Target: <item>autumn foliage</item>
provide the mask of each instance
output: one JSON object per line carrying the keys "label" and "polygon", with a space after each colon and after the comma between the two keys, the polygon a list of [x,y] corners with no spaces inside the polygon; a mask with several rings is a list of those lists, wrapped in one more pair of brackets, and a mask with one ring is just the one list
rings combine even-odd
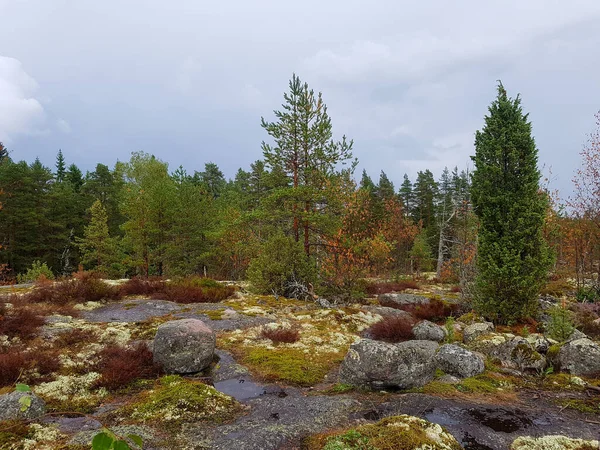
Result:
{"label": "autumn foliage", "polygon": [[409,317],[403,316],[387,316],[380,321],[374,324],[367,330],[367,334],[374,339],[387,342],[394,343],[405,341],[413,338],[412,330],[415,324],[415,320]]}

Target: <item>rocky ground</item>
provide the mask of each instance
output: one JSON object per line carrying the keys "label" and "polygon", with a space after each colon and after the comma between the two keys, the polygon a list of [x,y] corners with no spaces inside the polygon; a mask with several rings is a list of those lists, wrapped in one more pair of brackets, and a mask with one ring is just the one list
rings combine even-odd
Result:
{"label": "rocky ground", "polygon": [[[445,442],[440,428],[434,448],[495,449],[555,448],[594,449],[600,436],[600,382],[592,376],[597,363],[596,343],[578,334],[568,343],[555,343],[540,335],[519,336],[510,330],[497,330],[484,322],[453,323],[450,337],[447,327],[423,324],[415,332],[419,339],[395,345],[367,339],[369,327],[386,316],[405,314],[397,309],[381,306],[375,298],[367,304],[340,308],[236,292],[233,297],[218,303],[184,304],[134,297],[112,303],[87,303],[76,306],[81,316],[51,315],[41,330],[44,346],[77,329],[93,337],[85,343],[74,344],[60,355],[61,373],[44,377],[28,376],[35,398],[44,399],[46,413],[30,423],[25,431],[12,421],[0,422],[0,448],[52,449],[57,448],[89,448],[92,436],[106,426],[119,435],[136,434],[144,438],[144,449],[281,449],[322,448],[318,442],[330,442],[327,448],[368,449],[356,445],[334,446],[333,437],[352,428],[367,436],[379,422],[389,427],[427,427],[424,422],[407,422],[403,415],[413,416],[444,427],[457,443]],[[109,390],[95,387],[98,374],[84,369],[102,346],[146,342],[152,347],[159,325],[181,319],[199,319],[216,332],[216,352],[211,366],[200,374],[139,380],[125,389]],[[552,435],[587,440],[551,447],[532,441],[513,444],[521,435],[536,438]],[[299,340],[291,343],[276,343],[263,337],[263,330],[292,329],[299,331]],[[428,291],[412,293],[413,297],[395,297],[399,301],[428,302]],[[0,407],[16,403],[8,398],[11,388],[0,390]],[[567,373],[551,372],[547,368],[560,362]],[[407,363],[401,367],[389,362],[400,358]],[[0,420],[12,418],[0,413]],[[446,294],[441,287],[435,295]],[[447,292],[450,301],[457,297]],[[394,418],[391,425],[383,419]]]}

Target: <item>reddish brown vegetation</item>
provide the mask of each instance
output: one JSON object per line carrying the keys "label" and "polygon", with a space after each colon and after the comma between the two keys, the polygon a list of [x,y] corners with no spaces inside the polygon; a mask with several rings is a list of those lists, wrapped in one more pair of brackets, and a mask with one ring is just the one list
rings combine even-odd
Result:
{"label": "reddish brown vegetation", "polygon": [[96,368],[101,376],[96,385],[112,390],[117,390],[126,386],[138,379],[155,378],[161,374],[161,368],[153,362],[153,355],[145,343],[139,343],[135,346],[131,347],[113,346],[109,346],[103,349],[99,354],[100,360]]}
{"label": "reddish brown vegetation", "polygon": [[383,299],[379,301],[382,306],[390,307],[406,311],[412,314],[415,318],[432,321],[440,321],[450,316],[456,315],[460,309],[460,305],[434,298],[429,300],[427,303],[415,305],[398,305],[397,303]]}
{"label": "reddish brown vegetation", "polygon": [[44,323],[44,318],[40,316],[30,308],[25,307],[8,310],[3,306],[3,311],[0,311],[0,335],[6,335],[10,338],[17,337],[21,339],[28,339],[34,336],[38,330]]}
{"label": "reddish brown vegetation", "polygon": [[406,281],[394,282],[387,282],[371,283],[367,284],[365,288],[365,292],[370,295],[376,295],[394,292],[401,292],[408,289],[420,289],[420,286],[415,281],[407,280]]}
{"label": "reddish brown vegetation", "polygon": [[40,375],[45,376],[57,371],[60,367],[60,363],[57,352],[53,350],[39,350],[25,351],[21,348],[12,348],[0,354],[0,386],[8,386],[14,384],[25,371],[34,370]]}
{"label": "reddish brown vegetation", "polygon": [[461,291],[461,287],[457,285],[453,286],[452,286],[450,290],[451,293],[460,293]]}
{"label": "reddish brown vegetation", "polygon": [[414,327],[415,321],[410,318],[403,316],[389,316],[374,324],[367,330],[367,334],[374,338],[372,339],[393,343],[409,340],[413,338],[412,328]]}
{"label": "reddish brown vegetation", "polygon": [[300,334],[298,329],[292,328],[281,328],[273,329],[263,328],[261,332],[261,337],[266,339],[270,339],[274,343],[293,343],[297,342],[300,338]]}
{"label": "reddish brown vegetation", "polygon": [[571,309],[575,312],[575,322],[578,328],[587,335],[593,338],[600,338],[600,322],[596,322],[600,319],[600,303],[579,303],[571,305]]}
{"label": "reddish brown vegetation", "polygon": [[82,273],[77,278],[70,280],[64,280],[53,284],[47,283],[42,283],[30,292],[22,296],[25,300],[31,303],[44,303],[58,305],[64,305],[89,301],[112,300],[117,300],[121,298],[119,291],[116,287],[107,284],[95,275],[88,273]]}
{"label": "reddish brown vegetation", "polygon": [[59,334],[54,343],[55,347],[59,348],[66,347],[71,347],[83,343],[90,343],[96,341],[96,336],[88,331],[83,330],[78,328],[75,328]]}
{"label": "reddish brown vegetation", "polygon": [[156,277],[145,279],[138,277],[134,277],[121,285],[119,289],[122,296],[138,295],[149,296],[158,292],[163,292],[165,287],[165,282],[162,278]]}
{"label": "reddish brown vegetation", "polygon": [[152,295],[152,298],[166,300],[178,303],[207,303],[218,302],[231,296],[235,290],[232,286],[207,287],[186,285],[180,285],[174,284],[172,285],[166,285],[166,286],[163,292],[158,292]]}
{"label": "reddish brown vegetation", "polygon": [[24,355],[18,351],[10,351],[5,353],[0,353],[0,386],[8,386],[14,384],[18,379],[22,371],[24,370],[26,362]]}

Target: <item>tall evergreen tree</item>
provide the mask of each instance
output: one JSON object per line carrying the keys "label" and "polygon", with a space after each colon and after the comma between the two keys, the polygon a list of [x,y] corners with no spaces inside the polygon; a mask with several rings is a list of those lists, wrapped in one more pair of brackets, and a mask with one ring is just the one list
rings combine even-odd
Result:
{"label": "tall evergreen tree", "polygon": [[382,169],[380,176],[379,181],[377,188],[377,194],[379,198],[383,201],[391,199],[395,196],[395,189],[393,184]]}
{"label": "tall evergreen tree", "polygon": [[411,182],[407,174],[404,174],[403,181],[399,190],[399,195],[402,201],[403,205],[404,212],[407,216],[412,214],[414,206],[414,200],[413,187]]}
{"label": "tall evergreen tree", "polygon": [[489,108],[489,113],[485,118],[484,128],[476,133],[473,177],[471,190],[474,210],[480,221],[477,254],[478,275],[476,281],[475,307],[480,313],[497,322],[507,323],[526,318],[535,313],[537,306],[537,298],[551,264],[551,256],[542,235],[548,205],[546,196],[540,192],[540,173],[537,167],[538,153],[531,131],[531,124],[522,110],[520,97],[510,98],[500,82],[497,97]]}
{"label": "tall evergreen tree", "polygon": [[82,171],[74,164],[70,164],[65,175],[65,181],[69,182],[73,188],[74,192],[79,192],[84,183]]}
{"label": "tall evergreen tree", "polygon": [[8,151],[1,141],[0,143],[0,164],[6,160],[8,159]]}
{"label": "tall evergreen tree", "polygon": [[85,228],[83,234],[83,238],[77,240],[82,253],[82,263],[88,268],[93,268],[99,272],[108,275],[119,275],[118,271],[114,271],[117,263],[117,243],[110,237],[108,225],[108,216],[106,210],[100,200],[96,200],[90,208],[90,222]]}
{"label": "tall evergreen tree", "polygon": [[365,169],[363,169],[361,180],[359,186],[362,190],[363,189],[375,192],[375,185],[371,178]]}
{"label": "tall evergreen tree", "polygon": [[64,181],[66,173],[66,165],[64,157],[61,149],[59,149],[56,160],[56,172],[55,177],[56,181],[60,183],[60,182]]}

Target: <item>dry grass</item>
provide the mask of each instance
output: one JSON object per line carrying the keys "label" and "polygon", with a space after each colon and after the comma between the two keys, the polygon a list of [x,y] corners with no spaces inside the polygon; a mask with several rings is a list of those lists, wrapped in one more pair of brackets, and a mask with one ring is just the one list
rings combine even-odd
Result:
{"label": "dry grass", "polygon": [[294,343],[300,340],[300,334],[298,329],[294,328],[276,328],[278,329],[263,328],[260,335],[262,338],[269,339],[275,344],[280,343]]}
{"label": "dry grass", "polygon": [[371,296],[382,294],[394,292],[401,292],[408,289],[422,289],[417,282],[409,280],[404,281],[396,282],[374,282],[368,283],[365,287],[365,292],[369,295],[373,295]]}

